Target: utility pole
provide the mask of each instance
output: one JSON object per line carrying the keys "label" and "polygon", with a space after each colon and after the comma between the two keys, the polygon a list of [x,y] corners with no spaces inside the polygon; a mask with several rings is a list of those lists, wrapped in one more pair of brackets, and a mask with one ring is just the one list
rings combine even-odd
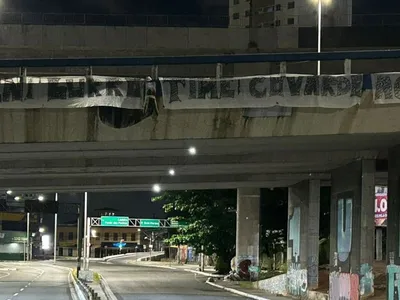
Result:
{"label": "utility pole", "polygon": [[27,243],[26,242],[27,248],[27,260],[30,260],[30,214],[28,211],[26,219],[27,218],[26,222],[27,222],[26,229],[26,233],[27,239],[26,237]]}
{"label": "utility pole", "polygon": [[[53,247],[54,255],[54,264],[56,263],[57,249],[57,233],[58,219],[58,215],[59,214],[55,213],[54,222],[54,243]],[[59,201],[58,200],[58,193],[55,193],[55,202]]]}

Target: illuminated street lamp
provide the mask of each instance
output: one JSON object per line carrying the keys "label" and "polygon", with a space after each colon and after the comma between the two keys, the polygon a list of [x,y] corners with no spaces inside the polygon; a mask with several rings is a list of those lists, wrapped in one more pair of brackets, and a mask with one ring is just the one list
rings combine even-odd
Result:
{"label": "illuminated street lamp", "polygon": [[42,227],[40,227],[39,230],[40,233],[44,233],[45,231],[46,230]]}
{"label": "illuminated street lamp", "polygon": [[161,188],[159,184],[154,184],[152,190],[153,188],[153,192],[158,193],[161,191]]}
{"label": "illuminated street lamp", "polygon": [[[318,46],[317,52],[319,53],[321,52],[321,48],[322,28],[322,3],[324,3],[324,5],[330,5],[332,2],[332,0],[312,0],[314,4],[317,4],[318,6],[318,10],[317,8],[318,14],[317,28],[318,34]],[[319,76],[321,72],[321,63],[319,59],[317,62],[317,75]]]}
{"label": "illuminated street lamp", "polygon": [[14,196],[14,200],[18,201],[22,199],[21,198],[20,196],[16,196],[15,198]]}
{"label": "illuminated street lamp", "polygon": [[6,194],[7,193],[9,195],[13,194],[12,193],[12,190],[7,190]]}
{"label": "illuminated street lamp", "polygon": [[44,199],[45,199],[43,195],[39,195],[38,198],[39,201],[44,201]]}
{"label": "illuminated street lamp", "polygon": [[170,176],[174,176],[175,174],[175,170],[174,169],[170,169],[169,172],[169,173]]}
{"label": "illuminated street lamp", "polygon": [[190,147],[188,150],[189,154],[192,155],[196,155],[197,151],[195,147]]}

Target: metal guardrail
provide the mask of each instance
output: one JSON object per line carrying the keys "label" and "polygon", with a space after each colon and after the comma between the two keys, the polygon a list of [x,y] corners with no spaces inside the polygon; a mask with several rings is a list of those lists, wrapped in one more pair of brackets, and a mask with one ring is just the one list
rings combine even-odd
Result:
{"label": "metal guardrail", "polygon": [[170,65],[210,64],[216,64],[249,63],[272,62],[281,63],[281,62],[320,61],[334,61],[357,60],[384,59],[395,59],[400,58],[400,49],[394,49],[392,50],[375,50],[341,51],[328,51],[319,53],[313,52],[275,53],[242,54],[234,55],[214,55],[192,56],[153,56],[110,58],[63,58],[55,59],[51,58],[41,59],[0,59],[0,68],[57,67],[95,67],[104,66],[108,67],[115,66],[147,66]]}
{"label": "metal guardrail", "polygon": [[141,15],[119,14],[76,14],[72,13],[68,14],[62,13],[26,13],[2,12],[0,15],[0,24],[15,24],[38,25],[74,25],[97,26],[123,26],[164,27],[227,27],[229,23],[229,17],[218,15],[214,16],[184,15]]}

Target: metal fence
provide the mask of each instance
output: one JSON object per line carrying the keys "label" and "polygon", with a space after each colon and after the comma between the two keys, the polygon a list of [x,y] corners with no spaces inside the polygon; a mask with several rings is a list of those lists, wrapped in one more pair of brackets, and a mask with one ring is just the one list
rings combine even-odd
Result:
{"label": "metal fence", "polygon": [[48,13],[18,13],[4,12],[0,14],[0,24],[14,24],[37,25],[74,25],[97,26],[117,26],[170,27],[211,27],[220,28],[227,27],[229,23],[229,16],[209,16],[187,15],[139,15],[117,14],[106,15],[102,14],[70,14]]}

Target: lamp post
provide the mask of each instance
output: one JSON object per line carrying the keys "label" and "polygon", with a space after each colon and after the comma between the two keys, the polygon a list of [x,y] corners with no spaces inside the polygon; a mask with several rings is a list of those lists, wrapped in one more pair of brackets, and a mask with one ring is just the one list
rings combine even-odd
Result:
{"label": "lamp post", "polygon": [[[322,26],[322,0],[318,0],[318,30],[317,28],[318,34],[318,41],[317,52],[320,53],[321,51],[321,44]],[[317,74],[319,77],[321,70],[321,62],[319,59],[317,62]]]}

